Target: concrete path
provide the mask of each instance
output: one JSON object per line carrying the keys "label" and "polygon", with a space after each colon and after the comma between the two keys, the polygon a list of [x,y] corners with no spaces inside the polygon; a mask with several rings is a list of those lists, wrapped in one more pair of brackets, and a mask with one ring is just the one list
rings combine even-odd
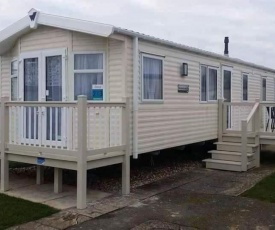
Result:
{"label": "concrete path", "polygon": [[[275,229],[275,205],[241,197],[235,197],[258,181],[264,176],[275,170],[262,168],[246,173],[237,173],[217,171],[199,170],[184,174],[142,187],[135,191],[136,194],[142,195],[147,194],[152,196],[146,199],[136,202],[125,208],[107,214],[79,225],[73,227],[70,229],[107,229],[121,229],[119,230],[128,229],[140,230],[151,229],[247,229]],[[172,189],[165,191],[170,185],[174,185]],[[153,195],[158,190],[160,193]],[[182,184],[179,183],[186,182]]]}
{"label": "concrete path", "polygon": [[252,186],[264,177],[275,171],[275,167],[262,167],[258,169],[244,173],[240,173],[217,171],[201,169],[179,174],[141,187],[133,191],[131,195],[127,196],[114,195],[104,198],[97,202],[93,202],[89,204],[87,209],[83,210],[69,209],[40,220],[13,228],[14,229],[64,229],[71,227],[70,229],[91,229],[95,230],[100,229],[133,229],[137,230],[150,229],[250,229],[269,229],[266,227],[275,225],[275,205],[245,198],[235,197]]}
{"label": "concrete path", "polygon": [[[60,193],[54,193],[54,187],[52,183],[48,183],[40,185],[36,185],[35,178],[20,175],[10,174],[10,190],[4,193],[11,196],[45,204],[60,210],[71,208],[76,206],[76,187],[73,186],[63,185],[63,191]],[[87,194],[87,198],[88,202],[94,202],[111,195],[111,194],[99,191],[93,190],[88,189]]]}

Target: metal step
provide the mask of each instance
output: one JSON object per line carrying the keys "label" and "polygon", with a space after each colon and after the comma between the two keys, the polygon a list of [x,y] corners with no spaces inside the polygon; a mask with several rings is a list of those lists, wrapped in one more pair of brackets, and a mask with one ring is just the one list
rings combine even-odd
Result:
{"label": "metal step", "polygon": [[[215,142],[214,144],[218,145],[217,146],[217,150],[224,151],[237,152],[241,152],[241,143],[222,142]],[[247,151],[248,153],[252,153],[256,151],[256,148],[259,147],[255,144],[247,144]]]}
{"label": "metal step", "polygon": [[[241,153],[239,152],[221,151],[217,150],[212,150],[208,152],[212,154],[212,159],[219,160],[232,161],[237,162],[241,162]],[[254,159],[254,153],[247,153],[248,161],[250,161]]]}

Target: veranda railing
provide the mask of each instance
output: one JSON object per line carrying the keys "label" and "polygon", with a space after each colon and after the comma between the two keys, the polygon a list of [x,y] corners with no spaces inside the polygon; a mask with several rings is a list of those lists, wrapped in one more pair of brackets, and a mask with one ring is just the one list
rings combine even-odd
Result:
{"label": "veranda railing", "polygon": [[117,163],[122,163],[122,176],[123,182],[122,192],[125,194],[129,193],[130,186],[129,167],[129,147],[129,98],[122,102],[87,102],[86,96],[79,96],[77,102],[11,102],[6,98],[2,98],[1,103],[1,120],[0,124],[1,146],[1,190],[5,191],[9,188],[8,181],[8,161],[17,161],[38,164],[35,160],[39,158],[47,159],[48,166],[68,169],[77,170],[77,207],[82,208],[86,206],[86,185],[87,169]]}

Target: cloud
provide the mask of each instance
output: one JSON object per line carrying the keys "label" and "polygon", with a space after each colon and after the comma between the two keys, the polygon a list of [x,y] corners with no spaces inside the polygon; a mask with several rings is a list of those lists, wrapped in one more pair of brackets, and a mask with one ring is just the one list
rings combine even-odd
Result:
{"label": "cloud", "polygon": [[274,41],[275,33],[274,27],[275,21],[275,2],[268,0],[233,0],[229,1],[211,0],[115,0],[17,0],[0,0],[0,29],[2,29],[25,15],[30,8],[36,8],[48,13],[84,19],[111,24],[180,43],[218,53],[223,53],[223,42],[224,36],[230,36],[230,56],[239,58],[259,64],[274,68],[275,45]]}

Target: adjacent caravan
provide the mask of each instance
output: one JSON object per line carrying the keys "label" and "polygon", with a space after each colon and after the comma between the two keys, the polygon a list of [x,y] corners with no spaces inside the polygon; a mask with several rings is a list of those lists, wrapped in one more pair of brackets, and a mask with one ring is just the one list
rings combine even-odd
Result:
{"label": "adjacent caravan", "polygon": [[55,192],[60,192],[62,188],[59,175],[62,169],[77,170],[77,208],[86,208],[86,184],[87,170],[113,164],[122,164],[122,193],[127,194],[130,189],[130,157],[136,158],[142,154],[204,141],[218,139],[217,150],[212,151],[212,158],[206,160],[206,167],[226,170],[243,171],[259,166],[260,143],[264,144],[273,143],[275,95],[275,70],[259,65],[175,43],[109,25],[46,14],[32,9],[27,16],[0,32],[1,122],[1,190],[5,191],[9,189],[8,178],[8,161],[26,162],[37,165],[38,184],[42,181],[44,166],[54,167],[56,175]]}

